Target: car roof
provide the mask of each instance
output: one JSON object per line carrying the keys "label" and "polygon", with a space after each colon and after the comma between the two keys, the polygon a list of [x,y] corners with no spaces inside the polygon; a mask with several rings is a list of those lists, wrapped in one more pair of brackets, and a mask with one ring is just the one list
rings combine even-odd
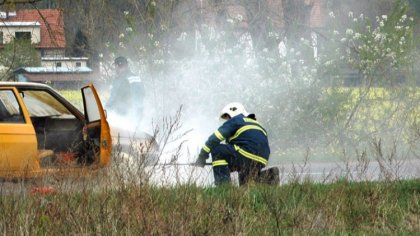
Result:
{"label": "car roof", "polygon": [[50,86],[45,84],[33,82],[28,82],[0,81],[0,88],[3,87],[14,87],[18,89],[18,90],[22,89],[26,90],[29,89],[33,89],[37,90],[42,89],[47,90],[51,92],[62,99],[64,99],[62,101],[68,105],[65,106],[71,110],[72,110],[77,113],[78,113],[79,118],[83,116],[81,111],[67,99],[63,97],[60,93]]}
{"label": "car roof", "polygon": [[22,88],[24,87],[41,88],[45,88],[52,89],[52,87],[48,86],[49,85],[39,83],[31,82],[21,82],[5,81],[1,81],[0,83],[0,87],[11,87],[9,86]]}

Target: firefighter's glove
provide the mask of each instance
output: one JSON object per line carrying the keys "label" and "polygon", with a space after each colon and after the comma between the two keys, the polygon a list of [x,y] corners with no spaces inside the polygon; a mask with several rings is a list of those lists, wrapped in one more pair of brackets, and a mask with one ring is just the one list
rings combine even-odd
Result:
{"label": "firefighter's glove", "polygon": [[195,166],[202,167],[204,167],[206,163],[206,160],[209,156],[209,154],[204,151],[201,151],[195,163]]}

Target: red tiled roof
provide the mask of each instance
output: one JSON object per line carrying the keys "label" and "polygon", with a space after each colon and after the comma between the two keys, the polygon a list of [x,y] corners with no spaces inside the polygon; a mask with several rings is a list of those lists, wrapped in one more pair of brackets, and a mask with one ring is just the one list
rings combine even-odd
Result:
{"label": "red tiled roof", "polygon": [[19,10],[16,12],[16,16],[10,16],[6,19],[2,19],[3,22],[33,22],[35,21],[40,23],[41,37],[41,42],[35,47],[40,48],[65,48],[66,45],[64,28],[63,9],[32,9],[30,10]]}

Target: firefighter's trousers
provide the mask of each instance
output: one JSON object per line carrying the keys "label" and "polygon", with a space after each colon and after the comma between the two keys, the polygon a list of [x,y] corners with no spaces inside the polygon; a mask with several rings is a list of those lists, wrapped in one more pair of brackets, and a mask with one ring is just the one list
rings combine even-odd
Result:
{"label": "firefighter's trousers", "polygon": [[257,180],[259,174],[261,170],[264,166],[263,164],[252,160],[243,156],[236,151],[232,145],[228,144],[219,144],[213,148],[211,152],[212,160],[213,172],[216,186],[224,184],[229,184],[231,180],[230,175],[231,171],[232,172],[238,171],[239,177],[239,185],[242,185],[246,183],[251,180]]}

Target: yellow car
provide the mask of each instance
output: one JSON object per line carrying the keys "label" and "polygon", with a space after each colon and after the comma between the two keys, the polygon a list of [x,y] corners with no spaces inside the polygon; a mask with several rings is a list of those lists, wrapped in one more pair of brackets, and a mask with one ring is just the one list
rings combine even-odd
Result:
{"label": "yellow car", "polygon": [[0,82],[0,178],[26,178],[39,177],[48,174],[55,174],[62,175],[86,173],[109,165],[111,160],[112,143],[110,129],[99,97],[93,85],[84,86],[81,90],[83,99],[84,113],[79,110],[49,86],[37,83]]}

